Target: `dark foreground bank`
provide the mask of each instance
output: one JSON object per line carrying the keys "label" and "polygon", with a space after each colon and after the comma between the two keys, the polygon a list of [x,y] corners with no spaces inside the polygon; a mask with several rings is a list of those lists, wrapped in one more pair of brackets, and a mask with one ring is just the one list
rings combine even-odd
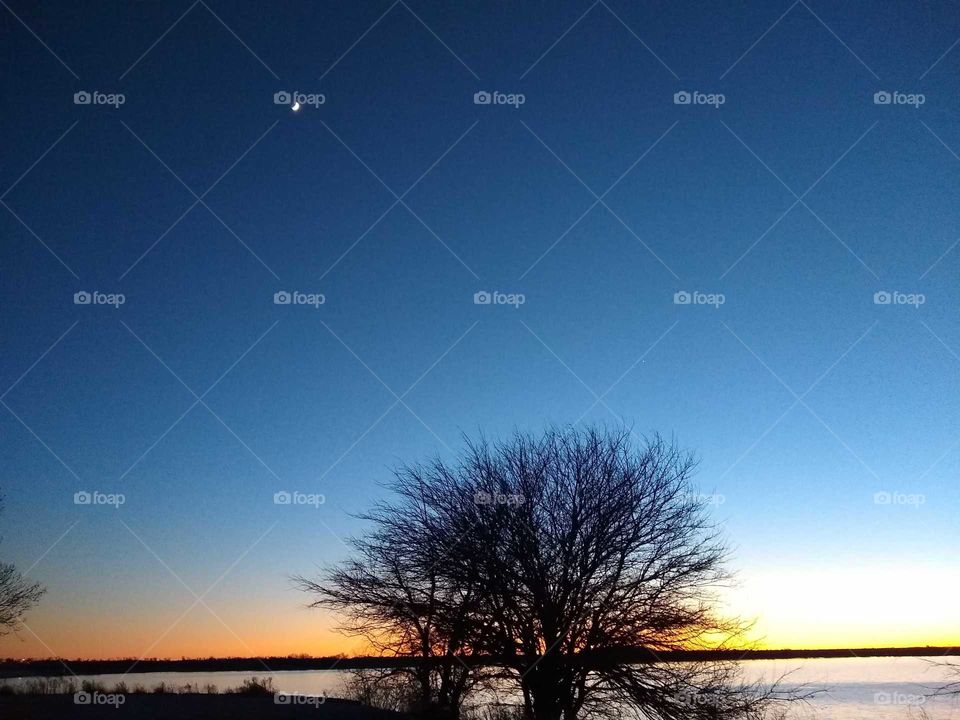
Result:
{"label": "dark foreground bank", "polygon": [[128,694],[121,704],[84,705],[75,703],[73,695],[0,696],[0,718],[7,720],[120,720],[127,718],[141,720],[281,720],[310,718],[314,720],[403,720],[406,716],[399,713],[373,709],[351,701],[330,699],[321,704],[277,704],[271,696],[222,695],[211,694]]}

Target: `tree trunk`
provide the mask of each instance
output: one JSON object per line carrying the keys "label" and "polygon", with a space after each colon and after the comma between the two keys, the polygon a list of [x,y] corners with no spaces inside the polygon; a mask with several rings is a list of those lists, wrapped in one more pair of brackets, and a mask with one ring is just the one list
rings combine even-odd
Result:
{"label": "tree trunk", "polygon": [[543,658],[539,664],[527,672],[522,682],[527,686],[531,700],[529,711],[532,720],[564,720],[563,706],[564,690],[562,676],[549,658]]}

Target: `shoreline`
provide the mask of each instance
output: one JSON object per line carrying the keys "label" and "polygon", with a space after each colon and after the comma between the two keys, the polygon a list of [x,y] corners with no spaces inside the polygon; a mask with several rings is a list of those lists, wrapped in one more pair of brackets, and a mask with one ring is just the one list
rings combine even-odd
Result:
{"label": "shoreline", "polygon": [[59,720],[66,717],[90,720],[111,720],[123,714],[146,720],[198,719],[211,720],[280,720],[290,718],[311,718],[315,720],[402,720],[409,716],[391,711],[374,709],[352,701],[331,699],[320,705],[279,703],[272,697],[242,695],[202,694],[129,694],[118,704],[77,704],[71,695],[0,696],[0,716],[10,720]]}
{"label": "shoreline", "polygon": [[[261,675],[279,672],[395,668],[417,664],[416,658],[357,657],[353,658],[323,657],[314,658],[294,657],[251,657],[247,658],[215,658],[168,660],[164,659],[74,660],[15,660],[9,659],[0,661],[0,678],[33,677],[48,677],[177,672],[193,673],[214,672],[248,672]],[[597,664],[655,662],[733,661],[830,658],[911,657],[960,656],[960,648],[950,647],[920,646],[901,648],[863,648],[796,650],[715,650],[654,652],[643,648],[626,649],[594,657],[590,662]],[[467,664],[480,665],[498,664],[493,657],[467,658]]]}

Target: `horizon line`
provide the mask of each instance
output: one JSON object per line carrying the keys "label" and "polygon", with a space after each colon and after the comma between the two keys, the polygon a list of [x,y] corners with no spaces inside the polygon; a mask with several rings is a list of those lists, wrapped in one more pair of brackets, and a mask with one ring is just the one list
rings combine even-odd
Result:
{"label": "horizon line", "polygon": [[[333,655],[313,655],[302,653],[283,655],[246,655],[168,658],[145,658],[123,657],[94,659],[57,657],[37,658],[0,658],[0,677],[9,669],[21,669],[48,664],[62,668],[56,675],[72,672],[62,664],[97,666],[137,662],[139,666],[147,666],[142,672],[159,671],[149,669],[151,665],[196,665],[239,664],[264,660],[280,661],[284,664],[332,663],[336,668],[349,669],[358,662],[368,667],[421,661],[417,656]],[[960,646],[928,645],[904,646],[812,648],[723,648],[656,651],[642,647],[628,647],[597,654],[616,657],[642,654],[676,661],[696,657],[727,657],[738,654],[742,660],[759,659],[789,659],[824,658],[861,657],[924,656],[929,655],[960,656]],[[476,661],[496,661],[493,655],[466,656]],[[318,668],[305,669],[330,670],[335,668]]]}

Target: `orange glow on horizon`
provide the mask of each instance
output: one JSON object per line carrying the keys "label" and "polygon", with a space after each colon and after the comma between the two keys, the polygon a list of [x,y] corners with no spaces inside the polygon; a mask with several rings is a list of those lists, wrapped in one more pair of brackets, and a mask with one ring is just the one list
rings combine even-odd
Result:
{"label": "orange glow on horizon", "polygon": [[[757,620],[745,644],[760,649],[823,649],[960,646],[960,617],[953,602],[960,594],[960,576],[946,566],[918,565],[909,567],[799,568],[744,572],[741,586],[728,594],[727,609],[732,614]],[[210,605],[222,622],[200,605],[178,621],[182,608],[136,608],[120,619],[94,607],[62,607],[45,600],[26,617],[29,628],[0,639],[0,656],[21,659],[54,657],[96,659],[139,658],[188,658],[308,655],[316,657],[375,655],[363,638],[347,638],[335,630],[335,619],[327,613],[290,606],[288,597],[250,607],[226,599]]]}

